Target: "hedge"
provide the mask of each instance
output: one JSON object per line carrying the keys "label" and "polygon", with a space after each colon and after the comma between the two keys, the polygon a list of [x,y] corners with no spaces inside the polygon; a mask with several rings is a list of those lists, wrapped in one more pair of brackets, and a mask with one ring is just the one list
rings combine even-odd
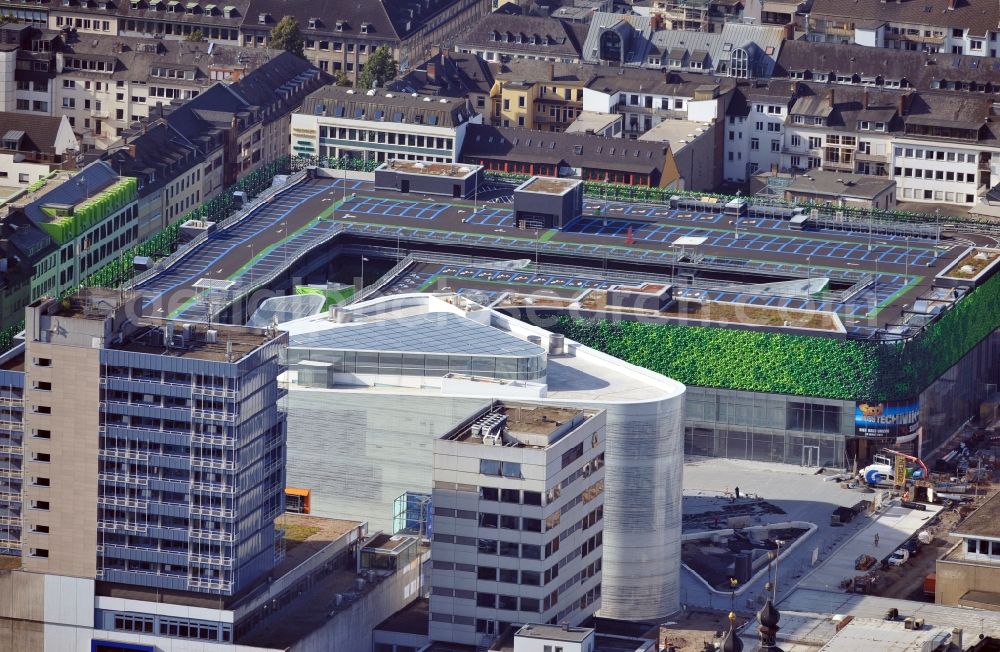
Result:
{"label": "hedge", "polygon": [[856,401],[896,401],[914,398],[1000,325],[1000,275],[995,276],[959,302],[920,334],[908,342],[884,343],[721,328],[560,317],[554,330],[595,349],[694,386],[807,396]]}

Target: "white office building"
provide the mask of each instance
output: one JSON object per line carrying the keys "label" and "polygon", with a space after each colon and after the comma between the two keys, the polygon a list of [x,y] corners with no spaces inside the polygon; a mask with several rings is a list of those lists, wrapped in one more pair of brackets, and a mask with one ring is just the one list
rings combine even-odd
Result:
{"label": "white office building", "polygon": [[482,124],[482,117],[467,98],[444,98],[371,91],[360,92],[335,86],[326,86],[306,98],[302,106],[291,118],[292,141],[290,153],[294,156],[309,156],[323,159],[347,157],[380,162],[391,159],[428,162],[458,162],[467,123]]}
{"label": "white office building", "polygon": [[[601,615],[640,621],[664,617],[680,606],[679,588],[683,441],[681,423],[685,388],[679,383],[453,295],[394,295],[357,303],[334,316],[325,314],[288,322],[281,327],[289,331],[289,485],[311,489],[313,514],[347,516],[364,513],[375,527],[390,529],[395,499],[406,492],[432,493],[435,449],[441,436],[496,400],[587,410],[603,409],[606,422],[604,516]],[[474,539],[480,513],[498,513],[484,502],[468,525]],[[559,583],[553,579],[544,586],[550,593]]]}
{"label": "white office building", "polygon": [[477,411],[434,442],[433,498],[434,514],[430,607],[430,639],[472,645],[504,631],[511,623],[542,622],[578,624],[596,612],[600,604],[606,421],[604,411],[535,404],[496,401]]}

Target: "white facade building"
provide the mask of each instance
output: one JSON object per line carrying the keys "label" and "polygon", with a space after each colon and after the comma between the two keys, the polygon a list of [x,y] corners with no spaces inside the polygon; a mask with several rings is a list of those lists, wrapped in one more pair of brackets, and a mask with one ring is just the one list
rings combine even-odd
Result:
{"label": "white facade building", "polygon": [[496,401],[480,410],[434,442],[434,529],[431,557],[430,636],[431,640],[476,645],[486,636],[501,634],[509,624],[529,621],[579,623],[596,612],[600,604],[606,422],[604,411]]}
{"label": "white facade building", "polygon": [[443,98],[369,91],[365,93],[333,86],[328,86],[307,97],[300,110],[291,116],[292,141],[291,155],[331,158],[351,157],[382,162],[391,159],[430,162],[458,162],[467,124],[482,124],[482,116],[475,111],[467,99]]}
{"label": "white facade building", "polygon": [[378,528],[377,514],[390,518],[394,499],[406,491],[429,493],[433,485],[433,441],[490,400],[529,400],[533,404],[605,410],[606,423],[602,601],[602,616],[644,621],[663,617],[679,608],[681,507],[683,459],[682,413],[685,388],[675,381],[554,335],[550,332],[454,296],[416,294],[385,297],[355,304],[333,319],[326,314],[288,322],[280,327],[289,331],[289,484],[314,488],[314,513],[321,515],[363,507]]}

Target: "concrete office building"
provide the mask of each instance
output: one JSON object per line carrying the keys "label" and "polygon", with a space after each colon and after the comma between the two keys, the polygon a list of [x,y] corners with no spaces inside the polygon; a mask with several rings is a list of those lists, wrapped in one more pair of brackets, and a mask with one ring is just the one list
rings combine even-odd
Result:
{"label": "concrete office building", "polygon": [[[278,354],[286,336],[257,329],[219,328],[207,330],[141,319],[140,297],[126,296],[123,302],[117,292],[91,290],[68,300],[41,300],[28,306],[26,316],[25,391],[24,486],[23,569],[161,589],[234,595],[271,571],[281,554],[273,519],[283,511],[285,419],[278,409]],[[72,530],[73,536],[52,536]]]}
{"label": "concrete office building", "polygon": [[371,515],[374,527],[388,527],[397,497],[407,491],[431,493],[434,441],[495,398],[555,406],[605,410],[607,425],[603,572],[601,613],[609,617],[642,620],[662,617],[678,608],[682,462],[681,419],[685,388],[675,381],[631,365],[505,315],[467,303],[459,296],[399,295],[357,303],[331,319],[327,314],[289,322],[280,327],[289,331],[289,484],[312,489],[314,514],[354,517],[353,508]]}
{"label": "concrete office building", "polygon": [[434,442],[434,539],[431,553],[430,640],[477,645],[486,636],[501,634],[512,623],[536,621],[577,625],[597,611],[601,594],[601,571],[604,483],[605,416],[603,411],[498,401],[478,410]]}
{"label": "concrete office building", "polygon": [[370,628],[418,596],[421,557],[414,537],[369,536],[365,522],[286,515],[284,524],[311,532],[298,546],[286,548],[275,519],[284,511],[285,417],[279,406],[284,392],[277,383],[286,335],[280,331],[220,325],[207,329],[143,316],[140,297],[110,290],[88,290],[67,299],[41,299],[27,308],[26,343],[0,361],[3,448],[0,482],[0,648],[24,651],[168,651],[208,646],[221,651],[363,649],[370,641]]}

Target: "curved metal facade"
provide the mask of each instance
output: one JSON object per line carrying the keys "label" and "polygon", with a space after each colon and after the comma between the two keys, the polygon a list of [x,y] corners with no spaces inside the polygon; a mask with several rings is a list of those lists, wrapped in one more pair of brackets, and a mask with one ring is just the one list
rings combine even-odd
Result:
{"label": "curved metal facade", "polygon": [[604,540],[601,616],[634,621],[662,618],[678,609],[680,598],[680,575],[683,451],[682,421],[684,393],[672,397],[640,403],[602,405],[607,411],[607,432],[605,477]]}

